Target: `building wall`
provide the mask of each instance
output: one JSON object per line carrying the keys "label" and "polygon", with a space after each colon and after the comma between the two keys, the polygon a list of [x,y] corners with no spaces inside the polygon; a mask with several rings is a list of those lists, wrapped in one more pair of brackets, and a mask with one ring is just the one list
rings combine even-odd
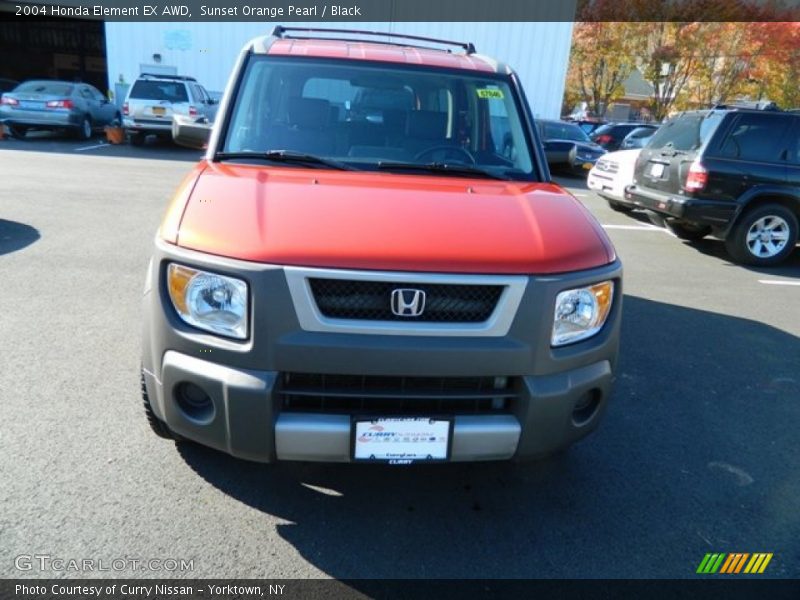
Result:
{"label": "building wall", "polygon": [[[222,91],[240,49],[248,40],[271,31],[274,24],[226,22],[158,23],[106,22],[106,39],[109,88],[113,90],[121,75],[128,84],[140,73],[140,64],[153,64],[153,54],[161,54],[161,65],[175,65],[179,74],[195,76],[209,91]],[[316,26],[399,32],[475,43],[477,51],[509,64],[519,73],[535,116],[557,118],[560,113],[572,33],[572,22],[456,23],[374,23],[368,22],[328,25],[318,23],[286,23],[292,26]]]}

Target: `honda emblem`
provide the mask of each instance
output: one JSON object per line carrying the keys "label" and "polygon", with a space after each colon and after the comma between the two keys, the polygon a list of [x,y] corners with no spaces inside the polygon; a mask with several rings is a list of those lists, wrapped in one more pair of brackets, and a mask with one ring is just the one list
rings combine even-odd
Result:
{"label": "honda emblem", "polygon": [[400,288],[392,291],[391,298],[391,310],[394,315],[402,317],[418,317],[422,315],[424,311],[426,298],[426,294],[423,290],[415,289],[404,289]]}

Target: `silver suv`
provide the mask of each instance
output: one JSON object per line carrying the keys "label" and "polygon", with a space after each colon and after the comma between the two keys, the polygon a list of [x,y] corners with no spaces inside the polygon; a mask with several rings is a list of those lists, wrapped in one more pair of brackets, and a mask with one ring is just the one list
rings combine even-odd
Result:
{"label": "silver suv", "polygon": [[218,102],[192,77],[172,75],[141,74],[129,91],[123,106],[123,125],[129,134],[131,143],[135,145],[143,144],[148,134],[155,134],[163,138],[171,138],[173,115],[181,115],[197,119],[205,118],[209,121],[214,121]]}

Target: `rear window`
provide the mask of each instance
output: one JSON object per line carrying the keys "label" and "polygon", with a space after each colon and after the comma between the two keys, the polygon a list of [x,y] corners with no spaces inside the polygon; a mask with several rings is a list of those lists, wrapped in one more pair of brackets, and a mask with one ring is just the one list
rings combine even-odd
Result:
{"label": "rear window", "polygon": [[586,133],[579,127],[575,125],[566,123],[542,122],[542,132],[544,140],[560,140],[579,141],[586,142],[590,141]]}
{"label": "rear window", "polygon": [[719,153],[722,157],[756,161],[779,161],[787,145],[783,141],[790,124],[789,120],[779,115],[771,114],[743,114],[736,121],[722,143]]}
{"label": "rear window", "polygon": [[175,102],[188,102],[188,97],[185,84],[181,82],[163,81],[138,80],[134,85],[129,96],[133,99],[153,100]]}
{"label": "rear window", "polygon": [[14,91],[21,93],[31,93],[64,96],[68,96],[72,94],[74,86],[60,82],[52,82],[33,81],[20,84]]}
{"label": "rear window", "polygon": [[681,115],[661,126],[646,146],[650,149],[660,149],[668,146],[681,151],[690,151],[698,149],[706,143],[719,125],[725,113],[717,112],[712,112],[706,114],[698,113]]}

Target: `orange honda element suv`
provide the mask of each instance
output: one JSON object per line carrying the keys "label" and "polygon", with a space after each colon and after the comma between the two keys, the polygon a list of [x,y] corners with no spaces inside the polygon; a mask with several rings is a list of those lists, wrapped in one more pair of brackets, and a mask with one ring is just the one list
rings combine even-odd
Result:
{"label": "orange honda element suv", "polygon": [[[533,459],[558,451],[594,429],[607,407],[618,349],[622,296],[621,265],[602,227],[574,197],[551,181],[533,118],[517,77],[510,68],[464,44],[396,34],[278,27],[272,34],[248,42],[239,57],[209,136],[205,156],[181,184],[159,230],[145,288],[142,388],[146,413],[154,432],[166,438],[191,440],[249,460],[409,463]],[[182,121],[173,130],[177,141],[198,140],[202,124]]]}

